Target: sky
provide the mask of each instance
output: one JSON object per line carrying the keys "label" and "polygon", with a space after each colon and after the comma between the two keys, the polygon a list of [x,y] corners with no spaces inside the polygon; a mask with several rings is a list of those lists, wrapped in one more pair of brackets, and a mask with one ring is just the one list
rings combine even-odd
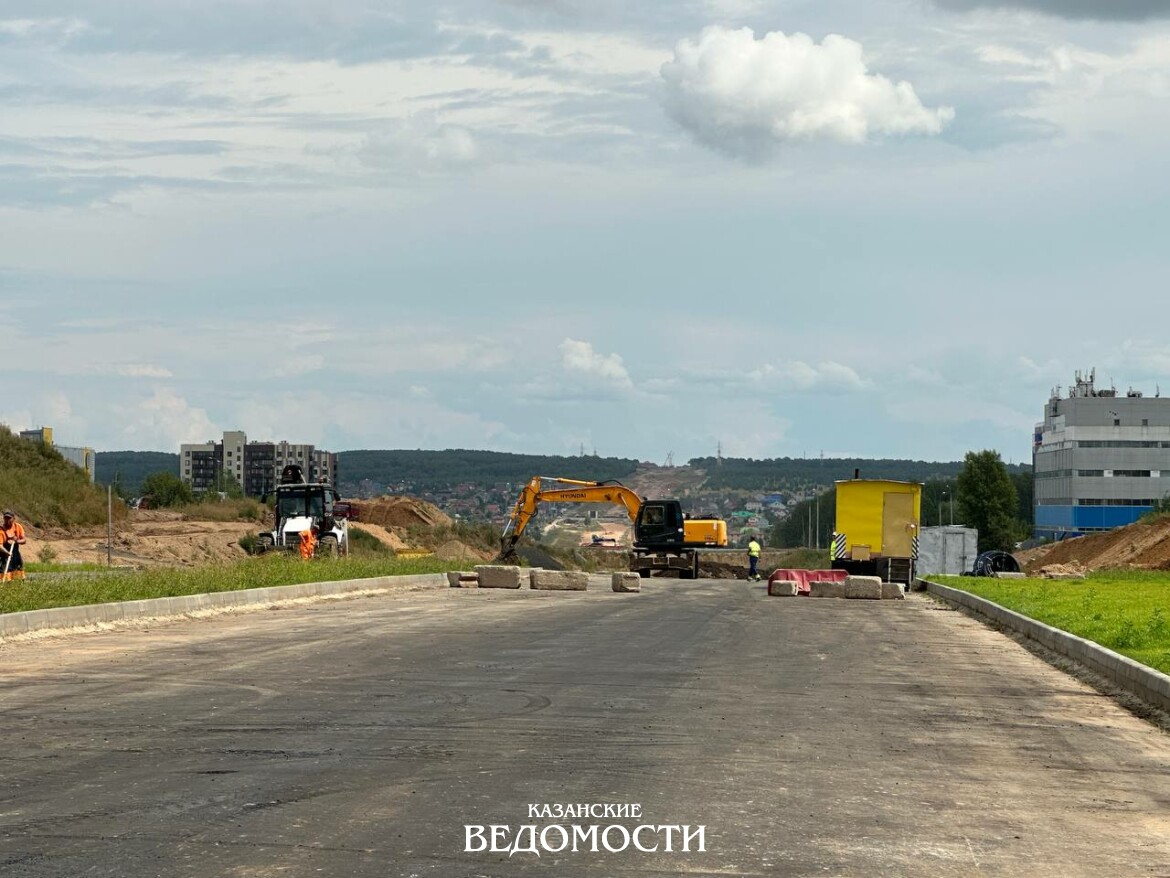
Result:
{"label": "sky", "polygon": [[1170,0],[448,0],[444,2],[377,0],[0,0],[0,321],[6,378],[0,421],[15,429],[51,425],[59,444],[165,452],[233,430],[329,448],[460,448],[683,461],[696,456],[856,456],[952,460],[987,447],[1016,462],[1030,459],[1030,434],[1052,389],[1095,366],[1100,384],[1170,392],[1170,342],[1164,317],[1170,254]]}

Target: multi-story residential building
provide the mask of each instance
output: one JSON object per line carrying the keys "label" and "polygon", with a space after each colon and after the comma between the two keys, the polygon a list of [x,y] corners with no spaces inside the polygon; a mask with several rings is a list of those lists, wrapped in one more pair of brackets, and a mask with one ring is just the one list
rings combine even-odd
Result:
{"label": "multi-story residential building", "polygon": [[91,483],[95,481],[96,465],[96,456],[94,450],[89,447],[78,447],[55,445],[53,435],[53,428],[44,426],[35,429],[19,431],[20,438],[30,441],[39,442],[54,449],[64,458],[86,472]]}
{"label": "multi-story residential building", "polygon": [[180,452],[180,477],[197,492],[215,489],[225,474],[230,475],[248,496],[260,496],[269,492],[279,483],[281,473],[285,466],[292,464],[299,466],[307,480],[337,484],[337,455],[317,448],[312,445],[291,443],[286,440],[277,442],[261,441],[248,442],[244,431],[227,431],[221,441],[182,445]]}
{"label": "multi-story residential building", "polygon": [[1170,493],[1170,398],[1148,397],[1132,389],[1120,397],[1115,389],[1096,389],[1095,370],[1085,376],[1078,372],[1066,398],[1055,387],[1045,408],[1043,421],[1036,426],[1033,438],[1034,493],[1034,531],[1036,536],[1057,539],[1067,536],[1111,529],[1132,523]]}

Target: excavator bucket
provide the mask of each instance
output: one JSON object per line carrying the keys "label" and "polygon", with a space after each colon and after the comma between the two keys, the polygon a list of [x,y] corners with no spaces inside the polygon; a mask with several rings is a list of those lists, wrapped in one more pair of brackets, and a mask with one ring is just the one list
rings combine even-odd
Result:
{"label": "excavator bucket", "polygon": [[513,564],[518,561],[518,557],[515,551],[515,546],[519,538],[514,535],[502,537],[500,551],[492,563],[501,564]]}

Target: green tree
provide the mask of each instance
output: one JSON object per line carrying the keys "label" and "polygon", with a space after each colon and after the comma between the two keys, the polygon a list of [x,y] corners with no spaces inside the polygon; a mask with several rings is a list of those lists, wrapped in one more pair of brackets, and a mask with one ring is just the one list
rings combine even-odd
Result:
{"label": "green tree", "polygon": [[146,477],[142,484],[143,495],[149,495],[153,500],[154,505],[161,507],[167,507],[192,503],[194,498],[191,488],[176,475],[168,472],[155,472]]}
{"label": "green tree", "polygon": [[957,493],[963,522],[966,526],[977,528],[979,533],[978,543],[980,551],[995,550],[1011,551],[1019,535],[1018,510],[1020,501],[1016,488],[999,453],[992,450],[966,453],[963,469],[957,477]]}

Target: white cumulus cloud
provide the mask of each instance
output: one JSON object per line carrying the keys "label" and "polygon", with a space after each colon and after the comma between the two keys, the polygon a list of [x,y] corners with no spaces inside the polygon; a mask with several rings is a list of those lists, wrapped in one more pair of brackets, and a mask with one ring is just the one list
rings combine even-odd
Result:
{"label": "white cumulus cloud", "polygon": [[616,354],[598,354],[589,342],[566,338],[559,346],[562,356],[562,365],[567,372],[599,378],[606,382],[623,387],[632,387],[632,381],[620,355]]}
{"label": "white cumulus cloud", "polygon": [[665,107],[672,118],[704,144],[725,153],[754,160],[764,159],[786,142],[824,140],[856,145],[886,135],[937,135],[954,116],[953,108],[925,108],[909,82],[894,82],[867,69],[861,44],[839,35],[829,35],[819,44],[804,33],[770,32],[758,40],[749,27],[736,30],[715,26],[704,29],[698,40],[684,39],[677,44],[673,59],[662,66],[661,75],[665,85]]}
{"label": "white cumulus cloud", "polygon": [[864,389],[870,384],[849,366],[833,361],[827,361],[814,365],[799,361],[790,361],[778,365],[766,364],[748,374],[752,381],[779,391],[807,391],[811,390],[834,391],[855,391]]}

